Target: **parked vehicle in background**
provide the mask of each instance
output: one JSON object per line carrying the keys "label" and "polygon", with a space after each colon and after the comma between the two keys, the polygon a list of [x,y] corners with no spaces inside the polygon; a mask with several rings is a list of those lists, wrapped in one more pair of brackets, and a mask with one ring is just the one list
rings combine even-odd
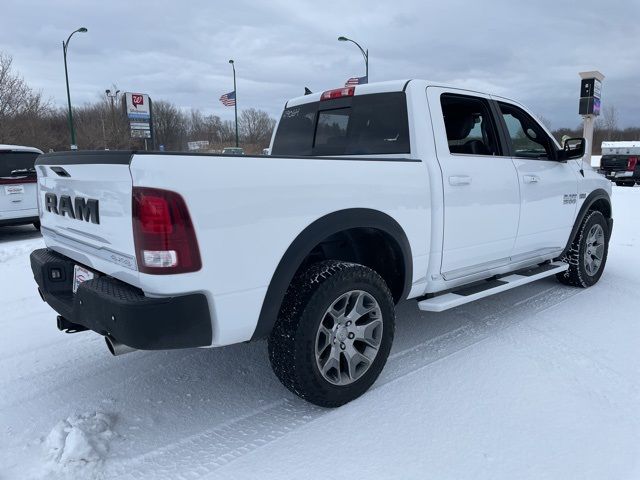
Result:
{"label": "parked vehicle in background", "polygon": [[602,154],[600,166],[600,172],[606,176],[606,178],[614,182],[619,186],[626,186],[633,187],[636,183],[640,184],[640,163],[638,160],[640,157],[640,141],[621,141],[617,142],[602,142]]}
{"label": "parked vehicle in background", "polygon": [[37,180],[34,165],[36,158],[43,152],[33,147],[0,144],[0,226],[33,224],[36,228],[40,228],[37,200]]}
{"label": "parked vehicle in background", "polygon": [[244,151],[242,148],[238,147],[225,147],[222,152],[222,154],[235,155],[244,155]]}
{"label": "parked vehicle in background", "polygon": [[395,303],[414,298],[420,311],[439,312],[552,275],[567,286],[590,287],[598,281],[605,267],[612,224],[611,183],[582,164],[585,139],[569,139],[561,148],[544,126],[523,106],[509,99],[420,80],[404,80],[345,87],[292,99],[287,103],[273,137],[269,157],[249,155],[238,158],[150,152],[67,152],[44,155],[37,162],[44,248],[31,253],[31,267],[42,298],[59,313],[58,328],[70,332],[90,329],[104,336],[111,352],[221,346],[267,337],[272,370],[288,389],[312,403],[336,408],[362,394],[373,384],[385,365],[394,338]]}

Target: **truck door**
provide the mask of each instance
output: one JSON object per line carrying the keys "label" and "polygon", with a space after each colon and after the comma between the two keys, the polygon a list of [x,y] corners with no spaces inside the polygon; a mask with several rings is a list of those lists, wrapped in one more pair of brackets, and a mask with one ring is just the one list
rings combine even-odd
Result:
{"label": "truck door", "polygon": [[498,106],[509,149],[518,174],[522,201],[518,234],[512,256],[512,261],[517,261],[561,252],[565,247],[572,229],[576,213],[578,186],[578,169],[574,161],[562,162],[557,160],[557,146],[541,125],[523,109],[509,102],[499,101]]}
{"label": "truck door", "polygon": [[427,87],[427,95],[434,132],[437,159],[441,169],[444,194],[444,228],[441,273],[446,280],[452,280],[508,264],[517,234],[520,206],[520,197],[517,173],[511,158],[503,152],[489,97],[475,93],[435,87]]}

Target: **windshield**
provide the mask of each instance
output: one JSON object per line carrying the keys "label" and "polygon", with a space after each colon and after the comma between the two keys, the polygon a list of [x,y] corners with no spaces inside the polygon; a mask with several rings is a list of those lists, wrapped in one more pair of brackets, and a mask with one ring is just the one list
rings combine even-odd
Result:
{"label": "windshield", "polygon": [[334,155],[395,154],[410,153],[408,120],[407,116],[406,97],[403,91],[386,93],[363,95],[307,104],[286,108],[283,113],[273,142],[272,155]]}
{"label": "windshield", "polygon": [[0,152],[0,177],[6,177],[11,176],[11,172],[15,170],[33,169],[35,160],[39,154],[35,152]]}

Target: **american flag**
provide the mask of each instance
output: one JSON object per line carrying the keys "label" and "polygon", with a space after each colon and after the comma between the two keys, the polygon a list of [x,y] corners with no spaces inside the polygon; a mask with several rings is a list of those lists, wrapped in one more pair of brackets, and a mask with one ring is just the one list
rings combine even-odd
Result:
{"label": "american flag", "polygon": [[235,106],[236,104],[236,92],[232,91],[221,96],[219,99],[223,105],[228,106]]}
{"label": "american flag", "polygon": [[362,76],[364,77],[355,77],[349,78],[345,84],[345,87],[353,86],[361,84],[367,84],[368,80],[367,76]]}

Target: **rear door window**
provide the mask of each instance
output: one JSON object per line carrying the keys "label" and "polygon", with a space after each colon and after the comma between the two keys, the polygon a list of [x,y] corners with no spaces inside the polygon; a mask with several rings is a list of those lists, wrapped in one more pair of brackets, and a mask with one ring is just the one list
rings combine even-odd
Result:
{"label": "rear door window", "polygon": [[458,154],[492,156],[501,154],[489,106],[486,100],[481,98],[455,94],[442,94],[441,103],[447,137],[447,141],[450,153]]}
{"label": "rear door window", "polygon": [[[0,177],[8,177],[12,176],[12,172],[18,170],[26,170],[33,169],[35,161],[39,154],[34,152],[0,152]],[[16,175],[26,175],[28,172],[16,172]]]}
{"label": "rear door window", "polygon": [[406,100],[405,92],[386,93],[363,95],[307,104],[285,109],[274,139],[272,155],[361,155],[410,153],[410,147]]}

